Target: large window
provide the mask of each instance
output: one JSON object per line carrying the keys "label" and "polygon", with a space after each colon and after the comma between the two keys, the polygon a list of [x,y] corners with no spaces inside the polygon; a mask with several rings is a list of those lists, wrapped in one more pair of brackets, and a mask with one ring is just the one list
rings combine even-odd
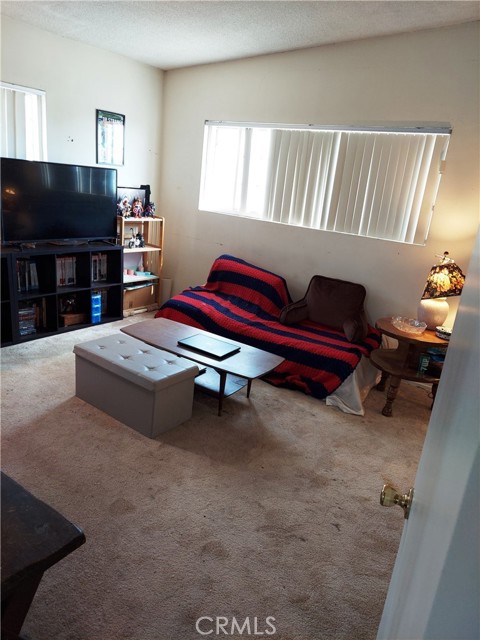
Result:
{"label": "large window", "polygon": [[31,160],[47,160],[46,130],[46,105],[45,92],[38,90],[2,82],[0,86],[2,128],[1,143],[1,156]]}
{"label": "large window", "polygon": [[434,129],[352,129],[324,127],[252,124],[206,121],[205,129],[199,208],[203,210],[248,217],[316,229],[333,231],[423,245],[427,237],[451,132],[448,128]]}

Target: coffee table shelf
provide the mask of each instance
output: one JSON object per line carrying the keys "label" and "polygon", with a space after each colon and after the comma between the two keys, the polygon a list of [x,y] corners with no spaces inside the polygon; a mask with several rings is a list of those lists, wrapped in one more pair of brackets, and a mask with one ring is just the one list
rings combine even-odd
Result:
{"label": "coffee table shelf", "polygon": [[[206,392],[218,398],[218,392],[220,385],[220,374],[214,369],[210,367],[206,367],[205,372],[197,377],[195,380],[195,384]],[[248,385],[248,380],[239,376],[235,376],[231,374],[227,374],[223,396],[226,397],[230,396],[239,391]]]}

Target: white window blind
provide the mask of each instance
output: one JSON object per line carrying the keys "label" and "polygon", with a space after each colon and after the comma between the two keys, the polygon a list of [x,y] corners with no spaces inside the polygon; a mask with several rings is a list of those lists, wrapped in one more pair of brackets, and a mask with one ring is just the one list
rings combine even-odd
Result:
{"label": "white window blind", "polygon": [[1,129],[1,155],[5,157],[19,158],[30,160],[47,160],[46,127],[46,100],[44,91],[1,82],[0,87],[1,111],[2,124]]}
{"label": "white window blind", "polygon": [[287,224],[423,245],[427,237],[451,132],[448,128],[430,130],[408,129],[350,129],[207,122],[205,126],[204,145],[199,207],[203,210],[251,217]]}

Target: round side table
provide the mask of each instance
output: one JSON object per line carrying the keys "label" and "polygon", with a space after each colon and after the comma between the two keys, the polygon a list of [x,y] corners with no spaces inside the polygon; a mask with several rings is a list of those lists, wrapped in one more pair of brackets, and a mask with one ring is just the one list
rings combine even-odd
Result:
{"label": "round side table", "polygon": [[385,390],[386,380],[390,375],[390,382],[387,394],[386,403],[382,411],[383,415],[388,417],[392,416],[392,406],[395,399],[402,379],[432,384],[432,394],[434,400],[440,377],[419,371],[419,356],[428,349],[433,347],[446,349],[448,341],[438,338],[434,331],[428,330],[421,334],[414,334],[405,332],[398,329],[392,324],[391,317],[386,317],[377,320],[376,327],[381,333],[397,340],[399,345],[394,349],[376,349],[370,354],[371,363],[382,372],[382,377],[376,388],[381,391]]}

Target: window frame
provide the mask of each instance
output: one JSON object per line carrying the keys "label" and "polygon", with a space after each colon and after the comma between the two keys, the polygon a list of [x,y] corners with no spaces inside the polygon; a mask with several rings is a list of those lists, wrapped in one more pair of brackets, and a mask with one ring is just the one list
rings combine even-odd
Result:
{"label": "window frame", "polygon": [[1,81],[0,82],[2,127],[3,131],[1,146],[1,156],[31,160],[48,160],[47,143],[46,100],[46,91]]}
{"label": "window frame", "polygon": [[[452,131],[450,125],[434,126],[380,126],[306,125],[205,120],[199,204],[199,210],[309,228],[422,245],[426,242]],[[278,174],[268,177],[269,203],[253,212],[244,207],[248,194],[248,167],[251,159],[248,153],[255,132],[271,130],[272,148],[269,153],[277,154],[271,168]],[[240,148],[236,164],[238,173],[234,181],[237,190],[242,193],[242,199],[221,205],[212,201],[229,181],[219,179],[225,163],[220,163],[217,177],[210,173],[216,150],[212,151],[212,144],[220,146],[216,137],[223,129],[244,132],[246,153]],[[326,156],[319,161],[308,147],[316,142],[322,145],[321,153]],[[318,181],[325,180],[324,191],[316,183],[313,188],[307,181]],[[350,216],[354,210],[357,221],[347,220],[347,204]],[[366,210],[363,201],[368,196],[374,198]],[[319,215],[317,210],[320,206],[327,209]],[[365,191],[368,182],[372,195]],[[358,199],[355,210],[351,203]],[[367,142],[374,146],[367,149]],[[362,211],[360,220],[358,210]]]}

